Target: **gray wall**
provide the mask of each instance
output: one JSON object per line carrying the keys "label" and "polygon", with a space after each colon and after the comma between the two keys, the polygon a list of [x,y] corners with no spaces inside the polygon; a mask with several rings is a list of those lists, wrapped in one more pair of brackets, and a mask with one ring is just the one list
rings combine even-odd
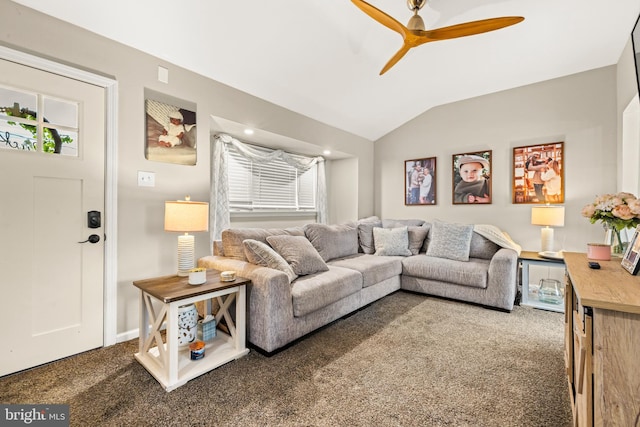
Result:
{"label": "gray wall", "polygon": [[[0,29],[0,44],[113,78],[119,83],[118,128],[118,320],[117,330],[120,335],[138,328],[138,296],[130,282],[134,280],[172,274],[177,270],[177,242],[175,234],[163,232],[164,201],[180,199],[189,193],[193,200],[209,200],[210,143],[209,136],[210,116],[219,116],[238,123],[259,123],[262,130],[317,145],[320,154],[325,147],[348,154],[358,166],[355,172],[338,167],[339,177],[330,177],[333,183],[351,183],[347,190],[358,196],[342,211],[343,196],[333,188],[337,201],[329,199],[332,216],[340,219],[371,215],[373,211],[373,143],[367,140],[331,127],[178,67],[169,63],[11,2],[1,1],[0,8],[3,23]],[[145,122],[144,111],[144,92],[146,88],[195,103],[197,107],[198,139],[197,166],[185,166],[147,161],[144,156]],[[137,174],[139,170],[156,172],[156,186],[152,188],[137,187]],[[196,257],[209,254],[207,233],[197,233],[196,238]],[[169,85],[157,81],[157,69],[159,65],[169,68]]]}
{"label": "gray wall", "polygon": [[[520,146],[559,141],[565,141],[565,227],[555,229],[556,249],[585,251],[587,242],[602,241],[604,234],[600,226],[591,224],[580,215],[581,208],[592,201],[595,195],[616,191],[617,104],[616,67],[611,66],[578,74],[437,107],[424,113],[375,143],[375,163],[376,213],[383,217],[437,219],[469,223],[487,223],[499,226],[526,250],[540,250],[540,228],[530,224],[530,205],[511,203],[512,148]],[[489,205],[452,205],[452,155],[469,151],[492,150],[493,203]],[[437,206],[403,206],[404,185],[402,169],[404,160],[437,156]]]}

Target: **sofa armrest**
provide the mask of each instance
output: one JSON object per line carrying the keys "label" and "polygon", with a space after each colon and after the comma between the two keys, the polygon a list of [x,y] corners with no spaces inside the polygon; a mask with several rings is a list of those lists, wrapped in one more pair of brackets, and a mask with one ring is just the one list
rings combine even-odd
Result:
{"label": "sofa armrest", "polygon": [[281,271],[252,264],[248,262],[219,256],[208,256],[198,259],[198,266],[220,270],[229,270],[236,271],[237,275],[252,280],[247,290],[248,329],[247,333],[249,341],[266,351],[272,351],[275,339],[275,332],[287,327],[293,317],[293,309],[291,291],[291,286],[285,273]]}
{"label": "sofa armrest", "polygon": [[512,310],[517,290],[518,254],[513,250],[504,248],[500,248],[491,259],[488,272],[488,281],[487,292],[493,294],[497,301],[501,301],[500,306],[508,310]]}

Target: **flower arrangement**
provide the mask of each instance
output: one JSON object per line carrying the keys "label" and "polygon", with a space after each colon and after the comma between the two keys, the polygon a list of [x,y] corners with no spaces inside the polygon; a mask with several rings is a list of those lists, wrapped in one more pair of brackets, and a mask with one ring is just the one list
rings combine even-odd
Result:
{"label": "flower arrangement", "polygon": [[589,218],[592,225],[600,220],[604,227],[612,230],[617,238],[617,241],[613,248],[614,253],[623,253],[624,247],[620,238],[620,231],[626,228],[636,228],[640,223],[640,200],[630,193],[621,192],[616,194],[608,194],[597,196],[594,202],[583,207],[581,212],[582,216]]}

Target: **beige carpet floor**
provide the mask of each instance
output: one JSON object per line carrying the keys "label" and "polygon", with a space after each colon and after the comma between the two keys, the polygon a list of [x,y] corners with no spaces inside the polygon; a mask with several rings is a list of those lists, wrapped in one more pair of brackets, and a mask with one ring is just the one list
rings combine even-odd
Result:
{"label": "beige carpet floor", "polygon": [[570,426],[571,418],[563,358],[563,315],[519,306],[510,314],[467,304],[403,292],[397,292],[309,336],[270,358],[252,350],[248,355],[193,380],[168,394],[132,356],[137,349],[137,340],[89,352],[0,379],[0,403],[69,403],[71,425],[86,426],[487,426]]}

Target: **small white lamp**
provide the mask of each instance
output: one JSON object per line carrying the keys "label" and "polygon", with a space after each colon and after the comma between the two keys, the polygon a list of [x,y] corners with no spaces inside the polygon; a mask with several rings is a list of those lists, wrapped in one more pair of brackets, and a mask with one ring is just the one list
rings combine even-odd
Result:
{"label": "small white lamp", "polygon": [[537,225],[544,226],[541,231],[541,251],[546,252],[553,252],[554,240],[554,231],[552,227],[560,227],[564,226],[564,218],[565,210],[563,206],[541,205],[543,206],[533,206],[531,212],[531,225]]}
{"label": "small white lamp", "polygon": [[184,234],[178,236],[178,276],[188,276],[189,272],[194,266],[194,251],[195,239],[193,235],[188,234],[188,232],[199,232],[208,230],[209,204],[205,202],[193,202],[188,195],[185,200],[171,201],[165,201],[165,222],[164,227],[165,231],[174,232],[184,232]]}

